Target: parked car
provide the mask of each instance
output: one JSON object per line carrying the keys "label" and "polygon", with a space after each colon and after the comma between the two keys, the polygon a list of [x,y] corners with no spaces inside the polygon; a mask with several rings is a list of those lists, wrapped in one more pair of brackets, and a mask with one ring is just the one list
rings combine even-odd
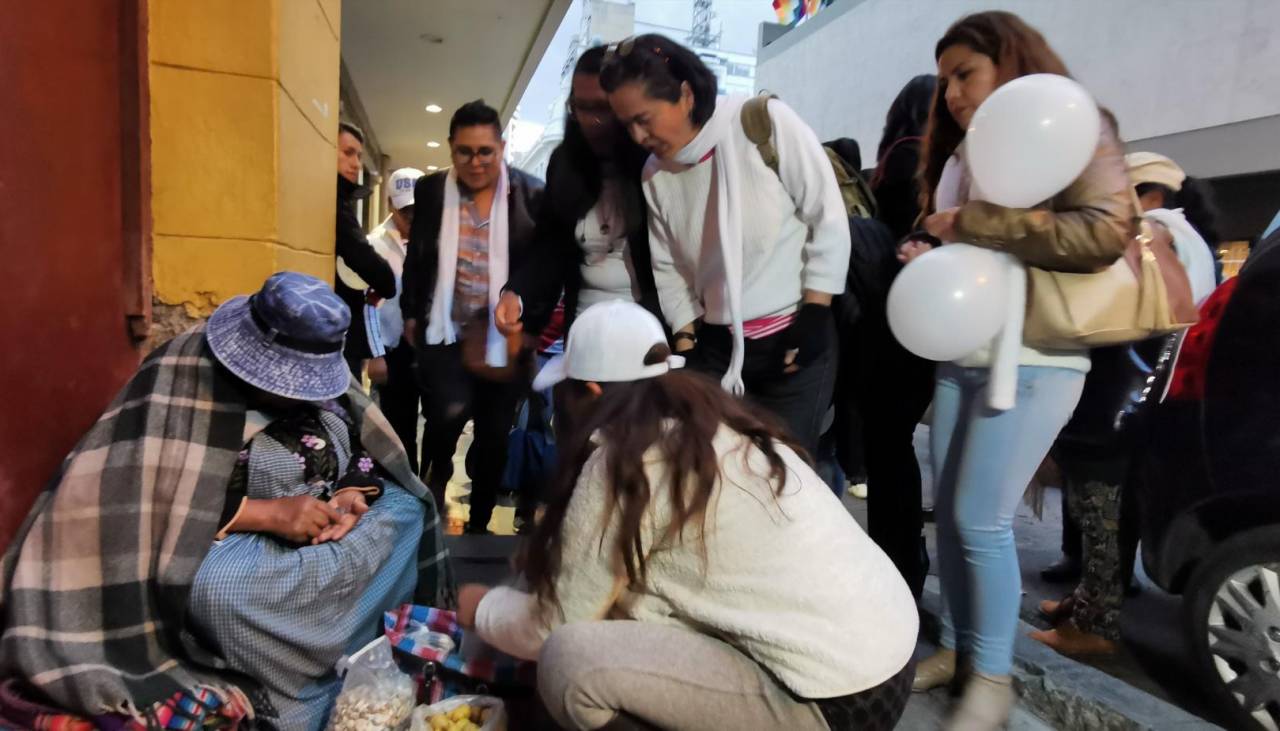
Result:
{"label": "parked car", "polygon": [[1193,643],[1196,669],[1204,685],[1239,728],[1280,729],[1280,232],[1257,245],[1237,278],[1225,282],[1201,308],[1201,321],[1182,338],[1181,351],[1164,370],[1168,391],[1160,404],[1151,403],[1140,431],[1141,478],[1137,481],[1142,519],[1142,558],[1148,574],[1165,590],[1183,595],[1184,622]]}

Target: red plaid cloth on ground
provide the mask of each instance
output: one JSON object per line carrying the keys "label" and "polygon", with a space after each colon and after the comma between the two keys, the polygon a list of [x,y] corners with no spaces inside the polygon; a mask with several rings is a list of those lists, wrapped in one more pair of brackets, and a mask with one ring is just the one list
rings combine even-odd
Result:
{"label": "red plaid cloth on ground", "polygon": [[458,625],[455,612],[405,603],[397,610],[387,611],[384,616],[384,632],[394,648],[405,653],[440,665],[475,680],[501,685],[533,686],[535,674],[535,663],[521,661],[486,647],[486,651],[464,659],[460,653],[441,650],[425,642],[419,642],[414,636],[423,629],[449,636],[457,649],[462,647],[463,629]]}

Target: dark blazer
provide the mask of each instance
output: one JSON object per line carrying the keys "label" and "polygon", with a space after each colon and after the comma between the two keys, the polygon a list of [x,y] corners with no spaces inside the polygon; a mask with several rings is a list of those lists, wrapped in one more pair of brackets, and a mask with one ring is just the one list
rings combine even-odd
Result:
{"label": "dark blazer", "polygon": [[[419,333],[426,327],[433,300],[437,280],[438,246],[447,171],[441,171],[419,179],[415,188],[415,212],[410,234],[402,282],[401,309],[405,319],[417,319]],[[541,206],[543,184],[541,180],[515,168],[508,168],[508,249],[509,271],[515,272],[525,265],[534,248],[536,220]]]}
{"label": "dark blazer", "polygon": [[[554,151],[549,162],[543,210],[538,220],[536,239],[537,255],[529,259],[527,266],[512,268],[508,288],[521,297],[524,310],[522,318],[527,332],[537,335],[546,327],[563,292],[565,307],[565,331],[571,325],[576,313],[584,254],[576,234],[577,225],[596,203],[600,190],[590,190],[584,183],[587,176],[577,167],[569,150],[563,144]],[[636,276],[642,304],[665,323],[660,310],[652,268],[648,239],[647,210],[641,186],[640,169],[647,154],[641,154],[636,161],[626,160],[621,171],[624,214],[627,228],[628,249]]]}

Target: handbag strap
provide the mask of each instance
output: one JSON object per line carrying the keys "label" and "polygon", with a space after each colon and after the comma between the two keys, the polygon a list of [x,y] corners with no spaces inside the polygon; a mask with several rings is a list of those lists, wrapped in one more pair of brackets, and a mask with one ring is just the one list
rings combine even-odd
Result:
{"label": "handbag strap", "polygon": [[1142,247],[1144,251],[1148,250],[1150,244],[1154,237],[1150,221],[1145,217],[1145,212],[1137,195],[1135,187],[1131,185],[1129,189],[1129,197],[1137,223],[1136,229],[1134,237]]}

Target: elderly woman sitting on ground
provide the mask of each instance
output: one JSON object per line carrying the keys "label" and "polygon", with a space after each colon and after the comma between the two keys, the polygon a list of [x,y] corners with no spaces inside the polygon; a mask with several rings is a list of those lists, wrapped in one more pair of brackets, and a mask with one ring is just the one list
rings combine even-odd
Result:
{"label": "elderly woman sitting on ground", "polygon": [[[228,300],[208,321],[155,350],[67,459],[4,558],[5,591],[0,596],[0,677],[21,677],[23,694],[88,717],[99,727],[189,728],[250,715],[271,728],[319,729],[339,685],[333,667],[342,655],[373,639],[381,612],[410,600],[439,607],[452,604],[452,585],[434,502],[408,466],[407,456],[384,417],[352,380],[340,351],[351,314],[325,282],[287,271],[271,277],[257,294]],[[196,726],[171,725],[192,718]]]}

